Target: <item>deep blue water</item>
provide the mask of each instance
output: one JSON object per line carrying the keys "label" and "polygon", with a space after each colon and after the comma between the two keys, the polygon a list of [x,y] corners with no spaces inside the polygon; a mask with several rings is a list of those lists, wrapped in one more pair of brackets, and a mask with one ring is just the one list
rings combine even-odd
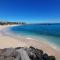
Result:
{"label": "deep blue water", "polygon": [[60,24],[29,24],[29,25],[15,26],[10,28],[11,31],[17,34],[23,36],[24,36],[28,37],[26,36],[30,37],[35,38],[39,40],[39,39],[42,40],[41,38],[45,39],[42,41],[46,41],[45,40],[51,44],[56,45],[59,49],[60,47],[59,48],[60,44]]}

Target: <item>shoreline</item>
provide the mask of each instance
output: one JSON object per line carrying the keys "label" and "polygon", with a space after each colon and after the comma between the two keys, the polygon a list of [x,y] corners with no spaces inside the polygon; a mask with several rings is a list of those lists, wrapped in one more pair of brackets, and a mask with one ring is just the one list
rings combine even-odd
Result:
{"label": "shoreline", "polygon": [[[27,47],[32,46],[36,48],[42,49],[42,50],[50,55],[52,55],[56,56],[57,60],[59,60],[60,56],[60,52],[55,50],[56,49],[53,49],[50,45],[46,44],[45,44],[42,42],[38,41],[34,39],[21,37],[19,38],[7,35],[3,34],[5,33],[0,32],[1,33],[0,36],[1,37],[0,40],[0,48],[4,47],[2,48],[15,47]],[[0,26],[0,30],[2,30],[6,28],[8,27],[7,26]],[[2,46],[3,45],[3,41],[6,45]],[[8,26],[9,27],[12,27],[10,26],[12,25]],[[2,28],[1,29],[1,27],[2,27]],[[3,27],[4,27],[5,28],[3,28]],[[4,42],[4,40],[5,40],[5,41]],[[8,42],[8,43],[7,44],[7,42]],[[10,44],[10,45],[9,46],[9,44]]]}
{"label": "shoreline", "polygon": [[[57,51],[60,51],[60,49],[59,49],[60,47],[55,44],[52,43],[41,37],[40,38],[38,36],[37,37],[35,35],[32,37],[32,35],[26,35],[26,36],[20,34],[19,36],[19,35],[9,30],[8,32],[10,33],[9,35],[11,35],[12,37],[14,37],[18,39],[18,38],[23,36],[24,39],[28,39],[29,40],[31,39],[31,40],[34,40],[35,41],[35,40],[39,42],[43,42],[45,44],[49,45],[50,47],[52,47],[53,49],[56,49]],[[16,37],[15,36],[16,35]],[[12,36],[13,35],[13,36]]]}

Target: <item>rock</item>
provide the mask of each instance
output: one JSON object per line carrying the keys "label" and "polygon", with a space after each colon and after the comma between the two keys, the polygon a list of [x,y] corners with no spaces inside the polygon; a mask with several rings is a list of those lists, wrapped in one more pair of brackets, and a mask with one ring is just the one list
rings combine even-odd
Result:
{"label": "rock", "polygon": [[16,47],[15,49],[17,50],[18,49],[24,48],[22,47]]}
{"label": "rock", "polygon": [[15,60],[14,57],[8,57],[6,58],[4,59],[6,60]]}
{"label": "rock", "polygon": [[4,52],[2,51],[4,50],[0,49],[0,55]]}
{"label": "rock", "polygon": [[21,60],[30,60],[30,59],[26,51],[22,49],[17,50],[18,53],[20,53]]}
{"label": "rock", "polygon": [[36,54],[41,54],[42,56],[43,52],[43,51],[39,49],[32,47],[30,47],[32,51]]}
{"label": "rock", "polygon": [[5,49],[0,49],[0,55],[2,55],[5,51]]}
{"label": "rock", "polygon": [[36,51],[37,53],[42,55],[43,53],[43,51],[38,49],[36,49]]}
{"label": "rock", "polygon": [[30,48],[21,47],[11,48],[0,49],[0,60],[56,60],[55,56],[48,56],[48,54],[44,53],[42,50],[35,48],[31,46]]}
{"label": "rock", "polygon": [[16,56],[16,50],[13,48],[7,48],[6,50],[2,55],[6,57],[9,57]]}
{"label": "rock", "polygon": [[47,55],[46,53],[42,55],[43,59],[44,60],[48,60],[48,53]]}
{"label": "rock", "polygon": [[0,60],[4,60],[4,56],[0,56]]}
{"label": "rock", "polygon": [[36,49],[34,47],[30,46],[31,49]]}
{"label": "rock", "polygon": [[55,57],[53,56],[49,56],[49,60],[55,60]]}

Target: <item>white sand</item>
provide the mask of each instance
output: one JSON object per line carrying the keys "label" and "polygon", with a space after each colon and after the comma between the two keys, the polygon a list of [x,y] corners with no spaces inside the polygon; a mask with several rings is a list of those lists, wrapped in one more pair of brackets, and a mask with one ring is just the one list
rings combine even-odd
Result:
{"label": "white sand", "polygon": [[50,46],[49,45],[42,42],[40,42],[34,39],[28,37],[26,38],[22,37],[18,38],[9,36],[10,35],[5,35],[5,33],[1,31],[8,27],[12,26],[16,26],[14,25],[3,25],[5,26],[0,26],[0,32],[1,30],[0,35],[0,46],[1,50],[2,48],[15,47],[27,47],[31,46],[44,50],[44,52],[49,53],[47,54],[56,56],[57,60],[60,60],[60,51],[58,51],[54,49]]}

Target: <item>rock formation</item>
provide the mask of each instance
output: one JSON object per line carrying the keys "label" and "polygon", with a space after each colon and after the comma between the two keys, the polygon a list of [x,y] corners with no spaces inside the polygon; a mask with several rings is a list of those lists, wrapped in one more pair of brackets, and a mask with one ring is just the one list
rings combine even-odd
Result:
{"label": "rock formation", "polygon": [[55,60],[55,57],[53,56],[47,56],[49,55],[45,53],[41,50],[33,47],[25,48],[27,47],[18,47],[14,48],[10,48],[0,49],[0,60]]}

